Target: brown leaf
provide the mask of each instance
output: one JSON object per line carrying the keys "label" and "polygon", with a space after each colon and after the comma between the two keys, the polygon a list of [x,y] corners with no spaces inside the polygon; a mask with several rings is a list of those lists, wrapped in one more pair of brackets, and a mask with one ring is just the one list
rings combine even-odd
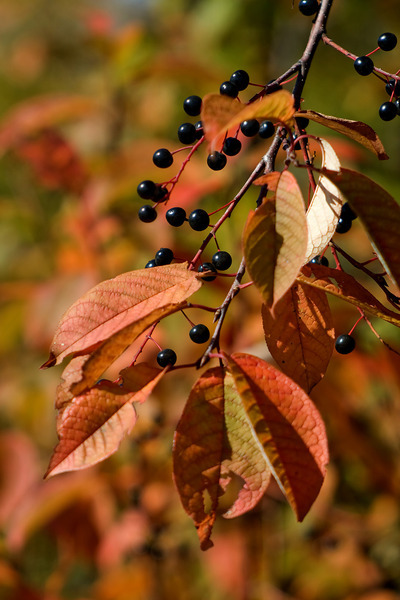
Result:
{"label": "brown leaf", "polygon": [[[125,338],[125,332],[131,341],[153,322],[159,318],[152,317],[160,311],[171,310],[172,305],[181,303],[201,287],[201,280],[194,271],[189,271],[186,263],[182,263],[129,272],[103,282],[93,288],[70,307],[62,318],[55,333],[51,347],[49,360],[41,367],[44,368],[58,364],[67,356],[74,353],[91,352],[98,347],[100,353],[106,354],[109,349],[115,354],[113,347],[99,347],[102,342],[120,332],[122,340],[116,336],[112,345],[118,344],[125,349],[129,344]],[[140,331],[136,332],[134,324],[138,324]]]}
{"label": "brown leaf", "polygon": [[354,121],[327,115],[311,110],[303,110],[296,112],[294,116],[304,117],[330,128],[356,141],[376,154],[379,160],[386,160],[389,158],[385,151],[383,146],[378,136],[372,128],[366,124],[360,121]]}
{"label": "brown leaf", "polygon": [[272,355],[284,373],[290,377],[308,393],[323,377],[327,368],[333,351],[335,335],[332,316],[325,292],[321,290],[297,283],[293,285],[277,303],[272,311],[263,304],[262,309],[263,325],[267,345]]}

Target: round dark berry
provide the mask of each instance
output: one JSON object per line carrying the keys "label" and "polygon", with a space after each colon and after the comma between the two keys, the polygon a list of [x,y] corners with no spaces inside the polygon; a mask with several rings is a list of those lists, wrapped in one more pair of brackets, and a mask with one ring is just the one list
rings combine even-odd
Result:
{"label": "round dark berry", "polygon": [[234,83],[238,90],[241,91],[245,90],[248,87],[249,83],[249,76],[247,72],[243,70],[239,69],[240,70],[237,70],[232,74],[230,78],[230,82]]}
{"label": "round dark berry", "polygon": [[220,170],[224,168],[227,162],[227,158],[226,157],[223,153],[216,151],[215,151],[207,156],[207,164],[209,168],[215,171],[216,171]]}
{"label": "round dark berry", "polygon": [[169,196],[169,194],[168,189],[161,185],[157,185],[156,190],[154,197],[151,199],[155,202],[163,202],[167,200]]}
{"label": "round dark berry", "polygon": [[262,139],[266,139],[269,138],[274,135],[275,131],[275,128],[273,122],[266,120],[261,123],[259,127],[259,132],[258,130],[259,135]]}
{"label": "round dark berry", "polygon": [[207,342],[210,336],[210,333],[208,328],[203,324],[199,324],[192,327],[189,333],[189,335],[192,341],[198,344],[201,344]]}
{"label": "round dark berry", "polygon": [[173,366],[176,362],[177,358],[177,356],[173,349],[168,348],[165,349],[160,351],[157,355],[157,362],[159,366],[163,368],[169,365]]}
{"label": "round dark berry", "polygon": [[153,199],[154,196],[156,192],[157,188],[156,184],[153,181],[149,180],[145,180],[140,183],[137,187],[137,192],[139,196],[143,199]]}
{"label": "round dark berry", "polygon": [[397,110],[397,115],[399,115],[400,117],[400,98],[397,98],[394,102],[395,105]]}
{"label": "round dark berry", "polygon": [[145,223],[149,223],[154,221],[157,217],[157,211],[153,208],[154,207],[149,205],[145,205],[140,208],[138,212],[138,216],[141,221]]}
{"label": "round dark berry", "polygon": [[151,260],[146,263],[145,268],[152,268],[156,266],[156,263],[154,259]]}
{"label": "round dark berry", "polygon": [[162,248],[156,253],[155,258],[155,260],[156,266],[160,266],[167,265],[171,263],[174,257],[173,252],[171,249],[167,248]]}
{"label": "round dark berry", "polygon": [[202,100],[199,96],[195,95],[191,95],[184,100],[183,105],[184,110],[188,115],[192,116],[196,116],[200,114],[201,110]]}
{"label": "round dark berry", "polygon": [[393,120],[397,115],[397,106],[393,103],[389,101],[387,101],[382,104],[379,109],[379,115],[382,120],[387,121]]}
{"label": "round dark berry", "polygon": [[391,78],[387,84],[386,82],[385,88],[388,95],[392,95],[393,92],[395,96],[399,96],[400,94],[400,80],[396,80],[392,78]]}
{"label": "round dark berry", "polygon": [[230,97],[235,98],[238,96],[239,91],[236,85],[230,81],[226,81],[221,84],[220,89],[220,94],[222,95],[226,95]]}
{"label": "round dark berry", "polygon": [[295,133],[293,136],[293,142],[295,142],[293,146],[293,149],[296,150],[300,150],[301,148],[300,141],[296,141],[299,136],[298,137]]}
{"label": "round dark berry", "polygon": [[172,165],[173,161],[173,157],[171,153],[168,149],[164,148],[161,148],[156,151],[153,156],[153,162],[157,167],[162,168],[167,168]]}
{"label": "round dark berry", "polygon": [[232,263],[232,258],[230,254],[228,252],[219,250],[219,251],[214,254],[212,258],[212,263],[217,270],[224,271],[228,269],[229,269]]}
{"label": "round dark berry", "polygon": [[203,138],[204,132],[203,125],[202,121],[199,121],[195,123],[196,137],[197,139],[201,139],[202,136]]}
{"label": "round dark berry", "polygon": [[186,218],[186,212],[183,208],[179,207],[173,207],[166,212],[166,219],[169,224],[174,227],[179,227],[185,222]]}
{"label": "round dark berry", "polygon": [[324,256],[323,256],[318,255],[311,259],[310,263],[313,264],[317,264],[329,267],[329,263],[328,259]]}
{"label": "round dark berry", "polygon": [[380,35],[377,42],[379,47],[384,51],[390,51],[394,49],[396,47],[397,43],[397,38],[395,34],[387,32]]}
{"label": "round dark berry", "polygon": [[202,209],[196,209],[190,213],[188,220],[191,228],[196,231],[203,231],[209,226],[210,220],[208,213]]}
{"label": "round dark berry", "polygon": [[337,224],[336,229],[336,233],[341,234],[347,233],[351,228],[352,224],[352,220],[349,218],[344,218],[340,217]]}
{"label": "round dark berry", "polygon": [[222,150],[225,154],[229,156],[233,156],[237,155],[240,151],[242,146],[241,142],[237,138],[231,137],[229,137],[225,139],[224,144]]}
{"label": "round dark berry", "polygon": [[371,58],[367,56],[362,56],[357,58],[354,62],[354,67],[358,74],[365,76],[369,75],[374,69],[374,64]]}
{"label": "round dark berry", "polygon": [[183,123],[178,130],[178,138],[181,143],[186,144],[191,144],[195,142],[197,138],[197,133],[195,127],[192,123]]}
{"label": "round dark berry", "polygon": [[338,336],[335,342],[335,348],[338,353],[343,354],[349,354],[354,350],[355,346],[355,341],[352,336],[347,334],[342,335]]}
{"label": "round dark berry", "polygon": [[317,0],[300,0],[299,4],[298,6],[299,10],[303,15],[308,16],[314,15],[317,11],[319,7],[319,4]]}
{"label": "round dark berry", "polygon": [[212,281],[216,279],[216,269],[212,263],[206,262],[204,263],[198,267],[198,272],[201,273],[209,271],[210,271],[215,274],[213,275],[209,275],[202,278],[202,280],[207,281]]}
{"label": "round dark berry", "polygon": [[357,214],[353,211],[348,202],[346,202],[342,205],[340,217],[347,220],[354,220],[357,218]]}
{"label": "round dark berry", "polygon": [[308,127],[309,123],[309,119],[305,117],[296,117],[296,119],[297,125],[300,130],[304,130]]}
{"label": "round dark berry", "polygon": [[249,119],[251,120],[246,120],[241,123],[240,128],[243,134],[247,137],[252,137],[256,135],[258,133],[259,129],[259,122],[255,119]]}

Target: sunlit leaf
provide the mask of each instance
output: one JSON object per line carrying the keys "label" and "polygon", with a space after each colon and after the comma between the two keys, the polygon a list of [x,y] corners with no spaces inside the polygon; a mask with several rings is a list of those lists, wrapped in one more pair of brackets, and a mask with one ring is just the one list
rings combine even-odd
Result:
{"label": "sunlit leaf", "polygon": [[369,236],[378,256],[394,283],[400,288],[400,206],[389,193],[371,179],[360,173],[347,169],[342,169],[339,173],[325,170],[325,173],[334,184],[339,188],[354,211],[358,216]]}
{"label": "sunlit leaf", "polygon": [[284,171],[281,175],[276,191],[275,197],[265,199],[258,209],[250,214],[243,235],[243,244],[247,270],[261,294],[267,306],[272,306],[287,290],[292,284],[304,260],[307,243],[307,227],[305,210],[302,195],[296,180],[290,172]]}
{"label": "sunlit leaf", "polygon": [[325,428],[320,414],[306,393],[295,383],[285,375],[264,361],[251,355],[238,353],[226,358],[238,392],[255,433],[260,449],[266,457],[270,465],[271,471],[281,490],[285,494],[297,517],[301,521],[305,516],[318,495],[325,475],[328,458],[328,452]]}
{"label": "sunlit leaf", "polygon": [[273,311],[263,305],[262,310],[263,324],[266,342],[271,354],[282,370],[308,393],[323,377],[328,366],[333,350],[335,337],[332,316],[325,292],[296,282],[276,304]]}
{"label": "sunlit leaf", "polygon": [[[145,328],[156,320],[151,316],[166,307],[182,302],[201,287],[201,280],[194,271],[187,270],[187,262],[129,272],[103,282],[93,288],[71,306],[62,318],[55,333],[51,347],[49,360],[44,364],[43,368],[58,364],[67,356],[73,353],[91,350],[118,332],[144,319],[146,323]],[[130,344],[124,339],[122,343],[125,347]],[[141,325],[139,333],[144,330]]]}
{"label": "sunlit leaf", "polygon": [[356,141],[376,154],[380,160],[385,160],[389,158],[385,151],[380,139],[373,129],[366,124],[360,121],[349,120],[332,116],[325,115],[321,113],[311,110],[302,110],[295,113],[295,116],[304,117],[323,125],[340,133]]}
{"label": "sunlit leaf", "polygon": [[[387,308],[376,299],[370,292],[354,279],[354,277],[343,271],[318,265],[307,265],[297,279],[301,283],[310,286],[318,288],[330,294],[340,298],[360,308],[366,312],[372,315],[382,319],[400,328],[400,314],[393,311]],[[337,281],[337,286],[332,281],[332,280]],[[310,277],[312,273],[315,277]]]}

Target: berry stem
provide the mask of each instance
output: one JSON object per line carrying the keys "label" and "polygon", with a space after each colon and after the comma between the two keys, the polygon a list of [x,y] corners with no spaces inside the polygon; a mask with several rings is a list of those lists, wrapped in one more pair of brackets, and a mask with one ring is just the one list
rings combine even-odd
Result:
{"label": "berry stem", "polygon": [[[191,150],[183,161],[179,170],[177,173],[168,183],[172,184],[169,193],[170,195],[173,190],[184,170],[186,166],[189,162],[193,154],[204,141],[206,136],[203,136],[192,146],[187,147],[192,149]],[[186,148],[182,148],[174,152],[177,152]]]}

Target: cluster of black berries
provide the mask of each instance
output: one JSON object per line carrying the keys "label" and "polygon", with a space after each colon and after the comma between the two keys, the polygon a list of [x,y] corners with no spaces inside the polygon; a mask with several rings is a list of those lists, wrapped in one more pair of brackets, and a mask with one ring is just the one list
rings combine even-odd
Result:
{"label": "cluster of black berries", "polygon": [[201,264],[198,268],[198,272],[202,273],[205,272],[210,272],[210,274],[202,278],[205,281],[214,281],[217,275],[217,271],[224,271],[230,268],[232,264],[232,257],[228,252],[219,250],[213,255],[211,263],[205,262]]}
{"label": "cluster of black berries", "polygon": [[355,213],[346,201],[342,206],[340,216],[336,228],[336,233],[342,234],[346,233],[351,229],[352,223],[357,217],[356,213]]}
{"label": "cluster of black berries", "polygon": [[154,258],[148,262],[145,266],[145,268],[150,268],[158,266],[162,266],[170,264],[174,258],[174,255],[172,250],[168,248],[160,248],[157,252]]}
{"label": "cluster of black berries", "polygon": [[[379,115],[382,120],[386,121],[390,121],[394,119],[396,115],[400,115],[400,100],[398,97],[400,94],[400,79],[390,79],[386,85],[386,90],[389,96],[391,96],[391,100],[383,103],[379,109]],[[354,67],[359,75],[366,76],[372,73],[375,68],[373,60],[368,55],[357,57],[354,63]],[[397,38],[395,34],[388,32],[380,35],[377,42],[380,49],[384,51],[391,51],[397,46]]]}
{"label": "cluster of black berries", "polygon": [[[192,326],[189,332],[189,336],[192,341],[197,344],[202,344],[208,341],[210,337],[210,332],[206,325],[200,323]],[[156,359],[159,366],[163,368],[169,365],[173,366],[176,362],[177,356],[174,350],[169,348],[167,348],[160,351],[157,355]]]}
{"label": "cluster of black berries", "polygon": [[[137,187],[137,192],[140,198],[153,201],[155,204],[164,202],[169,198],[169,193],[167,188],[161,184],[157,184],[151,180],[143,180]],[[148,204],[141,206],[138,212],[139,219],[143,222],[148,223],[153,222],[157,217],[157,213],[154,207]]]}

